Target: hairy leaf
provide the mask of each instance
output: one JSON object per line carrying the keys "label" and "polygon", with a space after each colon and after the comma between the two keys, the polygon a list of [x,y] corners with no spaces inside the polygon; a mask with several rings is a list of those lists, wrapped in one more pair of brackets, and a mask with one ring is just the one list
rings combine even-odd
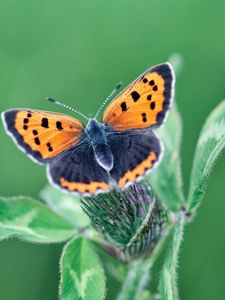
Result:
{"label": "hairy leaf", "polygon": [[178,111],[174,102],[173,108],[170,113],[167,121],[157,132],[163,144],[164,148],[164,154],[161,162],[157,169],[153,171],[149,178],[151,184],[156,193],[164,204],[167,207],[174,211],[178,210],[182,206],[184,202],[184,198],[182,188],[182,178],[180,164],[180,145],[181,141],[182,129],[181,119]]}
{"label": "hairy leaf", "polygon": [[195,154],[191,177],[190,184],[190,188],[187,206],[188,210],[192,210],[196,208],[202,199],[205,191],[208,177],[212,169],[214,163],[223,149],[225,145],[225,100],[214,109],[206,121],[205,125],[204,125],[199,138],[196,149]]}
{"label": "hairy leaf", "polygon": [[88,225],[90,223],[89,219],[82,209],[80,205],[80,197],[63,193],[49,185],[41,191],[41,196],[50,208],[66,220],[76,228],[84,227]]}
{"label": "hairy leaf", "polygon": [[28,241],[43,243],[58,242],[64,241],[69,239],[74,233],[73,227],[60,217],[53,212],[46,206],[39,202],[26,197],[15,197],[13,198],[0,198],[0,240],[8,237],[13,235]]}
{"label": "hairy leaf", "polygon": [[159,287],[160,291],[160,299],[163,300],[177,300],[178,298],[178,294],[176,280],[176,269],[178,262],[178,256],[183,234],[184,220],[183,216],[180,216],[180,218],[174,228],[171,238],[167,247],[164,265],[162,270]]}
{"label": "hairy leaf", "polygon": [[65,300],[89,300],[96,299],[100,300],[104,299],[105,295],[105,279],[104,272],[102,268],[96,253],[90,241],[89,241],[82,237],[77,237],[68,243],[65,247],[62,255],[61,262],[61,278],[60,295],[60,299]]}

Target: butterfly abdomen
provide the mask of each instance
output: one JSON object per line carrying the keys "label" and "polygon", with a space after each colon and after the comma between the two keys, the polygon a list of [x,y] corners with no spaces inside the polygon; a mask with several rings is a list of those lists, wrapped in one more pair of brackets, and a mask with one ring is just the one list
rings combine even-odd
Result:
{"label": "butterfly abdomen", "polygon": [[95,157],[97,161],[106,171],[110,171],[113,167],[113,156],[110,147],[106,144],[98,144],[95,148],[94,146],[94,151]]}

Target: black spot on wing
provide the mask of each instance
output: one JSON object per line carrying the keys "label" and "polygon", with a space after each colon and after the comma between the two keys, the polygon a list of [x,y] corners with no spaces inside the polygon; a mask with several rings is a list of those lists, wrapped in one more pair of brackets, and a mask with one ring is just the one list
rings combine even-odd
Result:
{"label": "black spot on wing", "polygon": [[152,86],[156,85],[155,84],[155,82],[156,81],[153,80],[149,81],[149,85]]}
{"label": "black spot on wing", "polygon": [[39,139],[40,138],[36,137],[35,136],[34,141],[36,145],[40,145],[41,144]]}
{"label": "black spot on wing", "polygon": [[56,128],[59,130],[63,130],[62,123],[63,122],[57,121],[56,122]]}
{"label": "black spot on wing", "polygon": [[50,142],[47,143],[48,151],[51,152],[53,151],[53,149]]}
{"label": "black spot on wing", "polygon": [[134,102],[138,101],[139,97],[140,99],[140,95],[137,91],[133,91],[131,94],[132,97]]}
{"label": "black spot on wing", "polygon": [[42,118],[42,121],[41,126],[44,128],[49,128],[48,119],[49,118]]}
{"label": "black spot on wing", "polygon": [[154,110],[155,108],[155,102],[151,102],[150,105],[151,110]]}
{"label": "black spot on wing", "polygon": [[127,110],[127,107],[126,102],[122,102],[121,104],[121,108],[123,112]]}
{"label": "black spot on wing", "polygon": [[143,122],[147,122],[147,117],[146,113],[142,113],[142,120]]}

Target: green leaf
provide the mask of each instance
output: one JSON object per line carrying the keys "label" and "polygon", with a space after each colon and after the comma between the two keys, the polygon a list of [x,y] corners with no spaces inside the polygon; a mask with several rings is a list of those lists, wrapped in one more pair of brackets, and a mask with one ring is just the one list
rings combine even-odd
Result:
{"label": "green leaf", "polygon": [[33,200],[27,197],[15,197],[11,198],[0,198],[0,240],[6,238],[10,236],[16,236],[25,240],[35,242],[44,243],[57,242],[61,242],[67,240],[74,235],[74,228],[59,216],[54,213],[47,207],[38,201]]}
{"label": "green leaf", "polygon": [[90,221],[87,215],[85,214],[80,205],[80,197],[63,193],[55,188],[54,189],[53,187],[49,185],[41,191],[41,196],[50,208],[55,212],[66,220],[76,228],[84,227],[88,225],[89,225]]}
{"label": "green leaf", "polygon": [[182,187],[182,178],[180,164],[180,147],[182,131],[182,127],[180,115],[174,102],[172,110],[169,112],[169,116],[167,122],[163,125],[160,128],[157,132],[164,146],[164,153],[162,161],[157,169],[153,171],[149,178],[150,183],[164,205],[174,211],[179,210],[184,203],[184,199]]}
{"label": "green leaf", "polygon": [[178,262],[178,257],[180,246],[182,240],[184,224],[184,220],[183,215],[180,215],[180,217],[172,232],[171,240],[169,242],[166,252],[165,261],[163,267],[159,285],[160,293],[160,300],[177,300],[178,298],[178,294],[176,282],[176,269]]}
{"label": "green leaf", "polygon": [[82,237],[77,237],[68,243],[65,247],[62,255],[61,262],[61,275],[60,298],[62,300],[90,300],[94,299],[99,300],[104,299],[105,295],[106,286],[105,285],[105,278],[103,268],[102,268],[97,255],[90,241],[89,241]]}
{"label": "green leaf", "polygon": [[190,183],[190,187],[187,206],[187,210],[192,210],[196,208],[199,204],[203,197],[205,189],[206,189],[207,179],[211,171],[215,161],[223,149],[225,145],[225,100],[214,109],[206,121],[201,132],[197,145],[195,153],[194,161],[192,171]]}
{"label": "green leaf", "polygon": [[[6,232],[5,233],[1,232],[1,228],[0,231],[0,241],[1,241],[8,238],[8,236],[9,238],[11,234]],[[1,222],[0,225],[1,227]]]}
{"label": "green leaf", "polygon": [[182,71],[184,66],[184,59],[180,52],[173,52],[175,53],[171,53],[169,57],[169,61],[170,63],[173,67],[174,71],[176,75],[176,77],[178,77]]}

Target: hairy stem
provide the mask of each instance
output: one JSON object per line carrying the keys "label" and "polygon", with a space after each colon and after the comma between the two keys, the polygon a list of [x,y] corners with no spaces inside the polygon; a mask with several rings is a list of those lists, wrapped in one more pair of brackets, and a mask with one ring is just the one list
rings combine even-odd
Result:
{"label": "hairy stem", "polygon": [[168,235],[164,235],[161,239],[151,255],[147,258],[141,258],[130,263],[129,266],[126,278],[124,282],[121,290],[117,298],[117,300],[139,300],[144,293],[146,288],[149,283],[150,279],[150,271],[154,263],[158,257],[165,243],[167,236]]}
{"label": "hairy stem", "polygon": [[147,263],[143,260],[140,259],[135,261],[130,264],[126,279],[124,283],[121,291],[117,299],[118,300],[137,300],[140,296],[144,290],[149,281],[149,267]]}
{"label": "hairy stem", "polygon": [[180,247],[183,235],[183,230],[185,222],[185,219],[184,214],[181,214],[173,230],[170,242],[169,243],[166,254],[165,259],[164,265],[162,271],[159,288],[160,290],[160,299],[163,300],[177,300],[179,299],[178,295],[177,282],[177,275],[176,271],[178,263],[178,259]]}

